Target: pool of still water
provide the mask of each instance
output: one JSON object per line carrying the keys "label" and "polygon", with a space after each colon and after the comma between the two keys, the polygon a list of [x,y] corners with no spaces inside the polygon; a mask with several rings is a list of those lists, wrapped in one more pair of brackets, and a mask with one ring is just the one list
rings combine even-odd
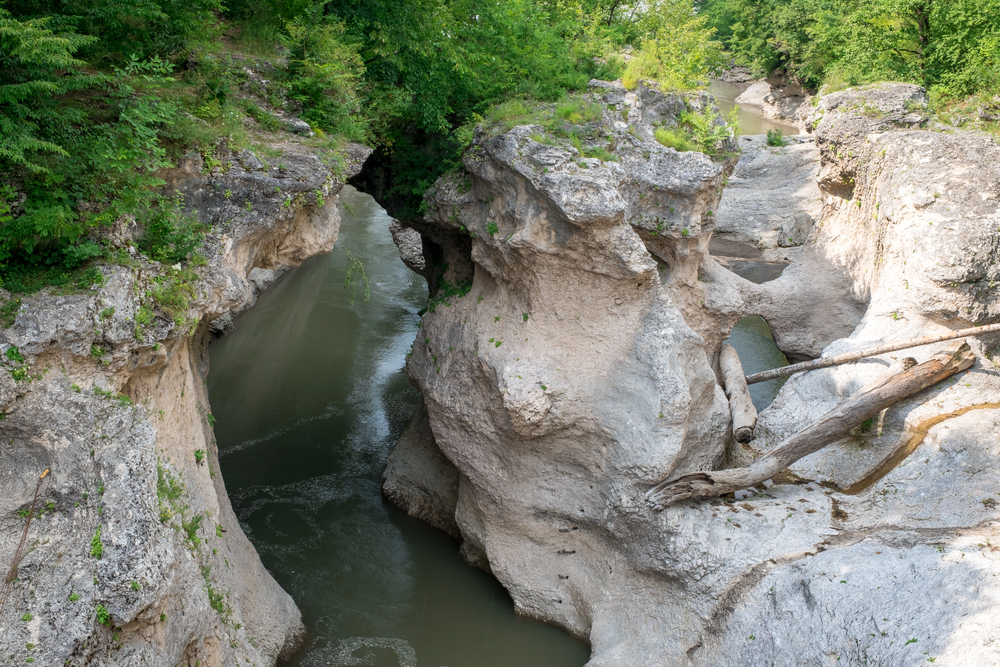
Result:
{"label": "pool of still water", "polygon": [[[256,306],[236,319],[236,331],[211,345],[209,387],[222,470],[234,509],[263,562],[300,606],[312,638],[292,665],[309,666],[372,665],[386,667],[579,667],[587,661],[590,650],[560,629],[516,616],[509,596],[495,578],[464,563],[455,540],[389,505],[380,492],[380,476],[390,449],[409,420],[419,397],[402,370],[427,296],[424,280],[403,266],[388,231],[389,216],[370,197],[347,186],[342,195],[343,224],[334,252],[313,258],[286,274],[261,296]],[[355,280],[356,291],[344,287],[349,251],[363,264],[371,293],[366,300],[364,281]]]}
{"label": "pool of still water", "polygon": [[708,90],[715,98],[720,111],[724,116],[730,113],[734,107],[738,107],[737,115],[739,119],[741,135],[755,135],[764,134],[773,129],[779,130],[785,135],[796,135],[800,133],[797,127],[775,123],[763,118],[761,114],[761,109],[754,107],[737,105],[735,99],[748,87],[717,80],[710,80]]}

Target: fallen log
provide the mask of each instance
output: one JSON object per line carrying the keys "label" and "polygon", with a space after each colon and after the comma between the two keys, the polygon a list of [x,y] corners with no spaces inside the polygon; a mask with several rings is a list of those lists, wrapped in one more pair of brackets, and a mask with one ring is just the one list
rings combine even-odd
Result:
{"label": "fallen log", "polygon": [[766,453],[746,467],[719,471],[696,472],[662,482],[646,492],[646,500],[655,510],[661,510],[674,503],[693,497],[718,496],[757,484],[772,477],[796,461],[820,449],[850,432],[888,407],[969,367],[974,363],[975,357],[967,343],[963,341],[953,344],[927,361],[902,372],[888,374],[860,390],[809,426]]}
{"label": "fallen log", "polygon": [[728,398],[732,417],[732,428],[735,439],[741,443],[749,443],[753,438],[757,416],[757,412],[752,401],[738,354],[730,344],[726,343],[722,347],[720,355],[720,367],[723,377],[724,390]]}
{"label": "fallen log", "polygon": [[838,365],[891,352],[955,339],[978,336],[996,332],[1000,332],[1000,323],[986,326],[971,328],[894,343],[870,347],[829,357],[816,359],[771,370],[747,376],[746,380],[747,384],[753,384],[810,370]]}

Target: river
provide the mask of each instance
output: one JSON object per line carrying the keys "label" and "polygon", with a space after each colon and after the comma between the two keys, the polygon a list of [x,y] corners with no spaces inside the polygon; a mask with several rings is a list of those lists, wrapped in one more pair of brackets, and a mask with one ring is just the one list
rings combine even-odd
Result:
{"label": "river", "polygon": [[[403,266],[388,231],[389,218],[371,197],[347,186],[342,194],[343,224],[334,252],[313,258],[286,274],[262,295],[255,307],[236,318],[236,331],[211,345],[209,387],[222,470],[234,509],[263,562],[302,609],[311,639],[292,665],[310,666],[373,665],[384,667],[544,667],[578,667],[588,660],[589,649],[556,627],[516,616],[509,595],[493,577],[464,563],[452,538],[396,509],[380,495],[380,478],[388,453],[412,415],[419,396],[402,371],[427,295],[424,279]],[[348,251],[363,264],[371,295],[366,300],[364,281],[355,281],[358,290],[344,288]]]}
{"label": "river", "polygon": [[[388,230],[389,217],[371,197],[347,186],[342,193],[340,237],[333,253],[312,258],[286,274],[261,295],[255,307],[235,318],[236,331],[211,345],[209,387],[222,468],[230,498],[243,527],[266,566],[302,609],[311,637],[291,665],[312,666],[441,667],[579,667],[588,660],[589,649],[559,629],[515,615],[510,597],[495,578],[463,563],[455,540],[393,507],[381,495],[380,478],[389,451],[411,417],[419,396],[402,371],[427,295],[424,279],[403,266]],[[739,322],[731,338],[749,372],[786,364],[760,317]],[[757,134],[776,128],[793,135],[796,129],[768,122],[753,108],[740,111],[742,134]],[[714,80],[709,88],[726,114],[742,88]],[[774,399],[780,380],[751,388],[758,410]],[[351,287],[345,289],[345,269],[357,259],[366,277],[355,270]]]}
{"label": "river", "polygon": [[764,134],[770,130],[778,129],[785,135],[796,135],[800,132],[797,127],[775,123],[763,118],[759,108],[749,106],[745,107],[736,104],[734,100],[749,86],[725,82],[718,80],[710,80],[708,90],[715,98],[718,106],[723,115],[727,115],[734,107],[738,107],[737,116],[740,122],[740,135],[753,135]]}

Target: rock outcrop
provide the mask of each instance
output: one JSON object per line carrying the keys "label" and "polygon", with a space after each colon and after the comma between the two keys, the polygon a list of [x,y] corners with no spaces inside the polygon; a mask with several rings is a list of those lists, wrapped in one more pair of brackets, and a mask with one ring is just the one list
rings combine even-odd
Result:
{"label": "rock outcrop", "polygon": [[799,82],[783,71],[779,71],[768,77],[755,82],[736,99],[736,103],[761,108],[763,117],[776,123],[799,126],[801,121],[801,110],[808,105],[809,95]]}
{"label": "rock outcrop", "polygon": [[[885,370],[887,357],[795,376],[761,415],[758,437],[747,450],[732,442],[725,400],[712,372],[718,348],[736,320],[755,313],[769,321],[780,349],[799,359],[997,320],[999,147],[985,135],[930,131],[923,90],[892,84],[825,96],[811,121],[821,159],[817,180],[824,206],[798,257],[777,280],[755,285],[725,269],[708,254],[725,167],[697,154],[666,149],[645,138],[678,107],[672,98],[645,89],[631,94],[605,85],[594,95],[607,110],[589,135],[615,147],[616,161],[591,159],[539,125],[478,134],[464,161],[467,173],[443,178],[427,196],[429,214],[420,224],[428,273],[442,277],[419,332],[407,370],[424,395],[430,429],[421,446],[436,444],[455,470],[421,475],[419,503],[448,495],[425,492],[458,476],[456,505],[440,504],[432,514],[454,516],[467,559],[493,572],[508,587],[519,612],[561,625],[592,644],[591,665],[848,664],[992,664],[1000,660],[994,618],[1000,593],[1000,545],[996,422],[1000,422],[1000,383],[989,341],[972,343],[981,354],[972,370],[890,409],[881,436],[860,432],[798,462],[787,475],[743,500],[691,500],[655,513],[642,501],[649,484],[679,473],[748,461]],[[627,116],[633,134],[618,135],[620,116]],[[935,349],[908,352],[922,361]]]}
{"label": "rock outcrop", "polygon": [[4,615],[0,620],[0,652],[10,664],[79,665],[269,665],[291,654],[305,630],[294,602],[266,572],[233,513],[220,474],[206,385],[209,322],[254,300],[253,270],[297,264],[313,254],[330,251],[338,232],[337,194],[347,176],[357,171],[369,150],[351,146],[335,171],[308,147],[286,143],[270,147],[282,153],[280,166],[269,166],[251,152],[216,151],[214,169],[194,156],[163,176],[210,229],[202,263],[169,266],[143,260],[102,267],[103,283],[75,295],[46,290],[9,305],[13,323],[1,331],[0,414],[0,561],[5,575],[14,557],[40,472],[48,468]]}
{"label": "rock outcrop", "polygon": [[741,156],[733,173],[728,179],[717,215],[716,229],[710,244],[710,251],[714,258],[727,268],[752,282],[761,283],[776,278],[792,259],[796,259],[822,213],[822,196],[816,182],[819,166],[819,151],[811,137],[788,137],[786,147],[768,146],[764,135],[739,137]]}

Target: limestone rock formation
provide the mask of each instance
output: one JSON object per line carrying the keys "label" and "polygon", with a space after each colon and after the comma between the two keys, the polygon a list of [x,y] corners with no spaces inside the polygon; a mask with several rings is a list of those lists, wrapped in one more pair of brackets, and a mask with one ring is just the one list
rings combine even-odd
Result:
{"label": "limestone rock formation", "polygon": [[802,87],[800,83],[792,78],[786,72],[780,71],[767,78],[753,83],[736,99],[736,103],[761,108],[763,117],[774,122],[798,126],[800,122],[800,111],[806,106],[809,95]]}
{"label": "limestone rock formation", "polygon": [[[255,298],[253,271],[300,263],[310,255],[330,250],[338,232],[337,195],[347,175],[333,171],[311,150],[289,142],[271,147],[284,153],[281,166],[268,166],[249,151],[234,155],[221,149],[214,155],[220,166],[210,168],[195,156],[164,176],[210,229],[203,266],[167,266],[145,261],[102,267],[104,283],[76,295],[44,290],[19,302],[12,325],[0,331],[4,368],[0,370],[0,562],[4,576],[12,563],[39,474],[49,468],[4,615],[0,620],[0,654],[21,665],[29,658],[43,665],[270,665],[296,648],[304,630],[296,605],[265,570],[232,511],[220,474],[205,380],[210,320],[230,311],[239,311]],[[346,173],[356,172],[369,150],[359,146],[349,149]]]}
{"label": "limestone rock formation", "polygon": [[[652,90],[627,93],[606,84],[596,88],[606,111],[589,136],[615,145],[616,161],[593,160],[538,125],[480,132],[465,159],[467,174],[443,178],[428,195],[428,216],[412,225],[422,233],[429,274],[452,288],[433,294],[407,370],[424,395],[432,436],[458,477],[457,503],[433,511],[454,516],[467,557],[489,567],[511,593],[519,612],[561,625],[592,644],[591,665],[850,664],[992,664],[1000,660],[993,617],[1000,594],[996,446],[1000,416],[1000,377],[988,358],[995,342],[974,343],[981,354],[972,370],[890,409],[881,438],[862,432],[802,460],[783,478],[743,500],[690,500],[656,514],[641,499],[650,484],[671,475],[746,461],[882,372],[887,358],[792,377],[760,419],[759,434],[749,451],[731,441],[727,408],[711,369],[719,347],[736,320],[755,313],[770,322],[780,349],[800,359],[997,319],[999,148],[985,135],[932,132],[921,89],[893,84],[827,95],[811,120],[821,158],[817,180],[823,206],[798,258],[775,280],[757,285],[730,272],[708,254],[725,166],[693,153],[677,153],[648,141],[653,129],[643,111],[659,108],[655,123],[669,122],[675,101]],[[633,133],[617,135],[616,115],[627,115]],[[934,350],[909,351],[921,361]]]}
{"label": "limestone rock formation", "polygon": [[764,135],[740,137],[741,156],[733,174],[729,176],[717,214],[716,230],[712,238],[712,255],[731,254],[725,251],[727,245],[740,244],[757,249],[763,261],[780,261],[799,256],[797,249],[805,243],[822,211],[822,196],[816,183],[820,154],[811,137],[788,137],[786,147],[768,147]]}

